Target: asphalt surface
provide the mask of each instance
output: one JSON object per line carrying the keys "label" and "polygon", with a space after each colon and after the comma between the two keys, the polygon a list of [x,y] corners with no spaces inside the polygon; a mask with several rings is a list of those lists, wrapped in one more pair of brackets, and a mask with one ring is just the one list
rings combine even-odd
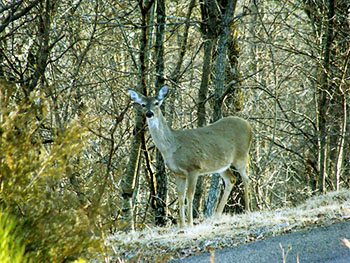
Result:
{"label": "asphalt surface", "polygon": [[[320,227],[309,230],[297,232],[250,243],[238,246],[215,251],[214,263],[283,263],[282,251],[280,245],[281,244],[285,252],[290,248],[285,262],[290,263],[350,263],[350,249],[346,247],[342,241],[343,237],[350,240],[350,221],[346,221],[328,226]],[[210,253],[205,253],[200,255],[177,260],[171,262],[178,262],[195,263],[210,262]],[[299,261],[296,260],[298,256]]]}

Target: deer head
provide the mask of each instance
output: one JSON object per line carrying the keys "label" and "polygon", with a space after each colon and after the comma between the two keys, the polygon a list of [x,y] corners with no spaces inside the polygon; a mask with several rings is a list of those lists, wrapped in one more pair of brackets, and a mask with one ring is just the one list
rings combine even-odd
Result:
{"label": "deer head", "polygon": [[141,105],[144,111],[147,118],[152,118],[155,116],[159,116],[160,112],[160,107],[162,104],[168,91],[168,86],[163,86],[160,90],[157,97],[156,98],[152,97],[146,97],[141,94],[137,92],[132,90],[128,90],[129,93],[132,100]]}

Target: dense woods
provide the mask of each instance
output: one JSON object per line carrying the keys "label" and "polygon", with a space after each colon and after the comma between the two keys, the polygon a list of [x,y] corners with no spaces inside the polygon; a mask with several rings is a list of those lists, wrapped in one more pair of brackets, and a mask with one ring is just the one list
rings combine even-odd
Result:
{"label": "dense woods", "polygon": [[[165,83],[170,87],[168,97],[163,107],[164,116],[174,129],[185,129],[208,125],[224,116],[235,115],[247,119],[253,128],[253,143],[250,151],[251,209],[257,210],[296,205],[312,195],[349,187],[350,181],[350,69],[350,2],[346,0],[288,0],[284,1],[234,0],[169,1],[163,0],[117,1],[51,0],[5,0],[0,3],[0,211],[0,220],[19,222],[21,231],[11,231],[22,238],[26,253],[40,262],[69,262],[105,249],[100,240],[117,231],[176,224],[178,208],[174,179],[165,166],[161,155],[154,145],[139,107],[131,102],[126,90],[131,89],[145,95],[155,95]],[[197,184],[194,214],[201,219],[212,214],[223,187],[220,176],[201,176]],[[237,173],[237,182],[225,209],[226,213],[241,213],[244,209],[242,181]]]}

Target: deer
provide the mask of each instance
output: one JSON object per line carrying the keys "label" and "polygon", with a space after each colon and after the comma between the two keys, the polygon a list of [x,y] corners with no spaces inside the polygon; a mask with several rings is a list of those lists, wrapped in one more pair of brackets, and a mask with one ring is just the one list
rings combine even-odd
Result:
{"label": "deer", "polygon": [[175,175],[175,179],[179,204],[179,223],[180,227],[185,227],[185,200],[187,197],[187,224],[193,227],[193,199],[198,177],[198,175],[219,173],[224,181],[225,188],[222,196],[214,215],[218,217],[222,214],[228,198],[235,182],[236,178],[230,168],[231,164],[240,173],[244,187],[244,192],[245,210],[249,212],[249,178],[246,172],[249,157],[248,157],[252,136],[251,126],[247,121],[241,118],[232,116],[225,117],[207,126],[193,129],[173,129],[167,123],[160,108],[168,92],[168,86],[163,86],[159,91],[157,97],[147,97],[133,90],[128,90],[131,99],[142,107],[146,118],[150,133],[155,145],[161,153],[167,168]]}

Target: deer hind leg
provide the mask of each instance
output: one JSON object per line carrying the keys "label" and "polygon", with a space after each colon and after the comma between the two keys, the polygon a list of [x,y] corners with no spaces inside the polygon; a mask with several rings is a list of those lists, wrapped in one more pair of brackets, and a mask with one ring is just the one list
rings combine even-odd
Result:
{"label": "deer hind leg", "polygon": [[186,184],[187,182],[186,177],[176,175],[176,183],[178,196],[179,202],[179,223],[180,227],[184,227],[185,225],[185,207],[184,209]]}
{"label": "deer hind leg", "polygon": [[220,202],[218,206],[216,211],[216,215],[219,216],[221,215],[226,204],[227,200],[236,181],[236,177],[235,177],[229,167],[228,169],[221,173],[220,174],[224,181],[225,185],[224,193],[223,194]]}
{"label": "deer hind leg", "polygon": [[244,193],[245,209],[246,211],[250,211],[250,202],[249,198],[250,188],[250,180],[246,172],[246,164],[245,166],[241,168],[237,168],[238,170],[238,171],[242,177],[242,179],[244,187]]}

